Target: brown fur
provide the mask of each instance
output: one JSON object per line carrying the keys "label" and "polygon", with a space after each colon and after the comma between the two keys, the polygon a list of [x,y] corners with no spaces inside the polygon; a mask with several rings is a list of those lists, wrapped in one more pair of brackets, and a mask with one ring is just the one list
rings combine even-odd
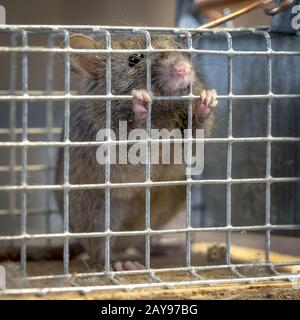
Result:
{"label": "brown fur", "polygon": [[[117,231],[124,230],[131,231],[145,229],[145,188],[112,188],[110,198],[111,230]],[[91,190],[70,191],[70,231],[75,232],[95,232],[104,231],[105,213],[104,190]],[[71,106],[70,129],[70,141],[95,141],[98,130],[105,128],[106,108],[106,101],[91,101]],[[86,147],[75,148],[70,147],[70,163],[69,180],[71,184],[80,184],[105,183],[105,168],[96,162],[96,148]],[[185,186],[175,186],[173,187],[156,187],[151,190],[151,228],[158,229],[171,219],[185,202]],[[118,55],[112,54],[112,93],[129,95],[132,89],[146,89],[146,64],[144,60],[134,67],[128,67],[128,55]],[[86,56],[72,55],[72,69],[82,75],[83,85],[82,94],[105,94],[105,56],[93,55]],[[178,101],[154,101],[152,105],[152,128],[181,129],[187,128],[187,103]],[[111,165],[111,182],[125,183],[130,182],[145,182],[145,165]],[[132,101],[111,101],[111,127],[117,134],[119,120],[127,121],[129,130],[135,128],[134,114],[132,110]],[[171,59],[185,59],[190,61],[186,55],[179,53],[162,53],[152,56],[152,86],[154,95],[169,95],[157,75],[159,67]],[[152,165],[151,170],[152,181],[185,180],[185,165]],[[103,240],[92,238],[79,240],[91,258],[92,263],[103,263]],[[145,48],[145,42],[137,36],[130,39],[113,39],[112,48],[132,49]],[[117,240],[112,236],[111,245],[113,253],[135,244],[135,237],[122,237]],[[152,45],[156,48],[174,48],[179,46],[169,37],[152,37]],[[59,154],[57,166],[57,184],[63,184],[63,161],[64,153],[62,148]],[[193,93],[199,95],[203,89],[204,85],[194,69]],[[208,135],[213,120],[212,115],[193,125],[204,129]],[[88,47],[103,48],[103,41],[89,42]],[[58,195],[58,200],[61,212],[63,212],[63,195],[61,191]],[[82,69],[83,62],[94,68],[92,73]],[[73,47],[78,47],[78,43],[74,43]],[[189,92],[177,92],[183,94]]]}

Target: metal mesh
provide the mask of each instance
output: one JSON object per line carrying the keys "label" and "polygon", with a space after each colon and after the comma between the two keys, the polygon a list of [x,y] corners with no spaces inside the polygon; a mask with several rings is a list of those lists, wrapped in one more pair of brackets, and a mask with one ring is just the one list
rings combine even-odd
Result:
{"label": "metal mesh", "polygon": [[[8,183],[0,186],[0,192],[5,192],[9,199],[7,207],[0,210],[1,216],[20,216],[20,230],[13,235],[0,235],[0,243],[21,243],[21,267],[26,280],[42,280],[61,279],[74,277],[69,270],[69,242],[74,239],[98,237],[105,239],[105,262],[104,271],[96,272],[76,273],[75,278],[104,277],[109,283],[101,285],[71,286],[59,287],[49,285],[42,289],[34,288],[6,289],[3,293],[49,292],[108,289],[128,289],[148,287],[201,284],[235,283],[279,279],[298,279],[299,275],[281,272],[275,269],[282,266],[300,265],[300,261],[275,263],[270,261],[271,232],[279,230],[300,230],[300,225],[292,224],[277,225],[271,224],[271,184],[300,182],[299,177],[272,177],[271,170],[272,142],[300,142],[300,137],[272,137],[272,102],[276,99],[300,99],[300,94],[275,94],[272,90],[272,56],[300,56],[300,51],[276,51],[272,49],[269,32],[253,29],[247,29],[252,34],[259,35],[265,39],[267,49],[263,51],[238,51],[233,49],[232,34],[244,33],[246,30],[227,30],[201,31],[212,36],[222,36],[227,40],[228,50],[200,50],[193,46],[192,30],[150,28],[79,26],[0,26],[0,33],[9,37],[10,45],[0,45],[0,54],[9,54],[10,59],[9,88],[1,91],[0,102],[9,105],[9,127],[0,129],[0,149],[7,150],[9,163],[0,167],[1,172],[8,173]],[[111,90],[111,54],[143,53],[146,57],[147,69],[147,90],[151,92],[151,52],[182,51],[199,55],[203,54],[225,56],[228,60],[228,94],[218,96],[218,100],[228,102],[228,135],[223,138],[216,137],[206,138],[206,143],[227,144],[227,173],[225,179],[195,179],[188,174],[185,181],[151,181],[150,145],[151,139],[135,141],[148,143],[145,182],[111,183],[110,178],[110,166],[108,161],[105,166],[105,183],[97,184],[69,184],[69,148],[118,144],[126,144],[128,141],[69,141],[71,102],[81,100],[94,100],[102,99],[106,101],[106,127],[111,128],[111,100],[131,100],[132,96],[114,95]],[[105,189],[105,232],[77,233],[69,231],[69,191],[85,189]],[[186,224],[185,228],[155,230],[151,229],[150,219],[151,187],[186,185]],[[145,229],[137,231],[110,231],[110,191],[115,188],[135,188],[144,186],[146,199],[145,218]],[[106,95],[79,95],[71,89],[70,64],[70,53],[107,53],[106,70]],[[191,227],[192,208],[191,191],[193,185],[226,185],[226,225],[214,227]],[[266,192],[265,201],[265,225],[232,226],[231,217],[232,186],[240,184],[264,184]],[[267,58],[268,72],[268,94],[238,95],[233,93],[233,84],[232,59],[236,56],[262,56]],[[232,131],[233,113],[232,103],[234,99],[246,100],[257,99],[267,101],[267,135],[259,137],[233,137]],[[26,277],[27,261],[27,247],[29,242],[40,240],[53,241],[54,239],[63,241],[63,274],[56,275],[44,274],[40,276]],[[232,178],[232,148],[234,143],[266,142],[266,175],[262,178],[250,178],[236,179]],[[137,236],[145,236],[145,270],[113,272],[110,268],[110,238],[117,237]],[[222,265],[198,266],[193,264],[191,258],[191,238],[194,233],[220,231],[226,233],[226,263]],[[173,235],[176,234],[185,235],[185,267],[152,269],[151,264],[151,238],[158,235]],[[247,263],[233,264],[231,260],[231,236],[233,232],[249,232],[247,231],[265,232],[265,261],[261,263]],[[46,74],[46,90],[34,91],[29,88],[29,68],[28,55],[35,53],[47,57]],[[75,32],[105,36],[106,48],[89,50],[69,48],[70,34]],[[112,49],[111,35],[120,33],[138,33],[146,39],[146,48],[133,50]],[[151,45],[151,33],[161,34],[184,35],[187,39],[187,49],[154,49]],[[64,201],[63,228],[62,232],[51,232],[49,213],[56,212],[49,194],[57,190],[63,192]],[[55,162],[51,161],[52,148],[64,148],[64,183],[59,186],[52,183]],[[46,107],[46,120],[44,128],[29,126],[29,103],[44,103]],[[53,86],[53,65],[57,53],[64,58],[63,88],[57,91]],[[28,216],[39,214],[46,216],[46,232],[28,232]],[[57,101],[64,110],[64,140],[58,141],[61,128],[53,126],[54,105]],[[28,192],[45,191],[47,204],[43,207],[33,208],[28,205]],[[168,96],[154,97],[154,100],[189,100],[188,127],[192,129],[192,101],[198,97],[191,93],[186,96]],[[28,150],[43,148],[47,154],[47,162],[36,164],[28,164]],[[163,280],[160,275],[169,272],[187,272],[190,277],[181,281]],[[226,278],[208,278],[200,272],[211,270],[224,270],[230,271]],[[245,268],[268,268],[270,274],[262,276],[258,274],[250,276],[239,270]],[[144,274],[148,280],[132,283],[121,280],[117,276]],[[30,45],[30,38],[37,35],[47,35],[47,45],[34,46]],[[46,173],[45,183],[28,183],[28,176],[41,172]],[[21,85],[17,87],[17,54],[21,56]],[[148,133],[151,127],[151,105],[148,109],[147,126]],[[56,38],[63,39],[65,44],[64,48],[55,45]],[[21,119],[17,120],[16,111],[20,103],[22,112]],[[185,140],[175,139],[174,141],[194,142],[194,138],[190,136]],[[44,142],[35,137],[46,137]],[[17,193],[22,196],[17,204]],[[16,176],[21,173],[19,184]]]}

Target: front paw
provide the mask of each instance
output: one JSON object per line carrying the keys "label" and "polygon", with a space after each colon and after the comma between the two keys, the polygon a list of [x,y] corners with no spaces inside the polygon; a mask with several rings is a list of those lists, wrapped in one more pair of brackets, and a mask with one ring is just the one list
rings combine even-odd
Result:
{"label": "front paw", "polygon": [[195,107],[195,116],[196,120],[200,120],[207,117],[210,113],[218,104],[217,98],[217,94],[216,90],[203,90],[200,95],[200,98],[196,100]]}
{"label": "front paw", "polygon": [[141,90],[132,90],[131,95],[132,93],[133,99],[133,110],[135,118],[136,123],[139,124],[145,123],[145,121],[147,117],[147,111],[148,105],[152,100],[151,94],[149,93],[145,90],[139,89]]}

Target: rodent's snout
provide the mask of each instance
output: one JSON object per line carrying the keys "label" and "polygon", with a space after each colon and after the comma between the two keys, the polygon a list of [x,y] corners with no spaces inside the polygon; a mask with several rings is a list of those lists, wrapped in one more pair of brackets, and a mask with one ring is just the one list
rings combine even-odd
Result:
{"label": "rodent's snout", "polygon": [[159,61],[159,66],[157,74],[157,80],[160,85],[160,89],[164,94],[179,95],[183,94],[187,94],[188,88],[191,82],[193,82],[195,73],[193,68],[191,62],[182,55],[178,56],[172,54],[166,58]]}
{"label": "rodent's snout", "polygon": [[181,62],[173,63],[172,70],[175,76],[180,77],[188,75],[191,71],[191,65],[184,61]]}

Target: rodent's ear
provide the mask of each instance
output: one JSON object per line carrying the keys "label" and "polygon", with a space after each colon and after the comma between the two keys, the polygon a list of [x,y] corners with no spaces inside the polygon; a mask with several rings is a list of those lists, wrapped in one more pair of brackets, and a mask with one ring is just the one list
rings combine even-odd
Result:
{"label": "rodent's ear", "polygon": [[[70,55],[71,65],[71,70],[85,77],[92,79],[97,79],[99,76],[99,71],[101,64],[101,59],[97,54],[93,53],[89,54],[89,53],[75,53]],[[97,42],[93,39],[85,35],[79,34],[73,34],[70,38],[70,47],[76,49],[97,49]]]}

